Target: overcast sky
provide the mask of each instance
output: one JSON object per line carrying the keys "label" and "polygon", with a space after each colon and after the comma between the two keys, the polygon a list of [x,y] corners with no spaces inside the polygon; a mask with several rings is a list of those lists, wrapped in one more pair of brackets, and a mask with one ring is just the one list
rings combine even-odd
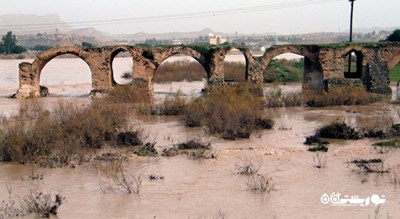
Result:
{"label": "overcast sky", "polygon": [[[171,20],[169,16],[163,21],[133,22],[129,19],[127,24],[118,23],[110,25],[101,25],[93,26],[97,29],[111,33],[129,33],[144,32],[153,33],[178,31],[182,32],[200,30],[204,28],[209,28],[219,32],[258,33],[268,33],[273,32],[281,34],[291,34],[315,32],[335,32],[348,30],[349,26],[350,2],[345,0],[255,0],[169,0],[47,0],[0,0],[0,14],[30,14],[43,15],[57,13],[65,22],[90,21],[132,18],[146,18],[155,16],[174,15],[240,8],[239,13],[224,15],[217,13],[198,18],[183,18]],[[356,0],[355,4],[354,19],[354,28],[389,27],[400,27],[400,0]],[[254,6],[262,11],[246,12],[242,9]],[[291,7],[293,2],[297,2],[297,6]],[[79,27],[86,27],[92,25],[84,25]]]}

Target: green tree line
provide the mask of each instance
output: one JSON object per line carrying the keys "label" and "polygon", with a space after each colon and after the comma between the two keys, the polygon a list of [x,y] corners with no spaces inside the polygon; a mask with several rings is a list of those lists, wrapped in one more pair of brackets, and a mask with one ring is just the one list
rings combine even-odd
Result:
{"label": "green tree line", "polygon": [[17,41],[16,36],[12,34],[12,31],[8,31],[7,34],[2,37],[2,41],[0,44],[0,53],[3,54],[17,54],[22,53],[27,51],[27,49],[21,46],[17,45]]}

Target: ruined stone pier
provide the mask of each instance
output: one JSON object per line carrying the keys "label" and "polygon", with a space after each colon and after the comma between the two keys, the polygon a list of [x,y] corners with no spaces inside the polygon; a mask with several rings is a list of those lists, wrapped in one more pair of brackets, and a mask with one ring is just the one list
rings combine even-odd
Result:
{"label": "ruined stone pier", "polygon": [[168,58],[178,54],[192,57],[202,65],[207,74],[208,86],[224,84],[224,58],[230,50],[237,49],[245,56],[245,80],[263,87],[263,74],[271,60],[278,55],[286,53],[292,53],[304,56],[304,72],[302,85],[303,89],[322,90],[327,87],[327,83],[336,83],[337,79],[347,78],[345,66],[345,55],[352,54],[356,57],[357,71],[349,78],[360,81],[368,91],[379,93],[388,93],[390,89],[388,82],[389,78],[388,72],[400,61],[400,43],[355,43],[350,44],[305,45],[283,45],[270,47],[261,57],[253,57],[248,47],[238,46],[210,47],[190,46],[151,47],[131,46],[125,45],[86,49],[74,46],[66,46],[54,48],[38,54],[32,63],[23,62],[19,66],[19,88],[16,94],[17,98],[37,97],[41,96],[40,78],[42,70],[49,61],[61,55],[72,54],[82,59],[90,67],[92,82],[92,93],[107,92],[117,85],[113,77],[112,63],[117,54],[124,51],[129,53],[133,59],[133,67],[132,72],[133,84],[124,86],[134,86],[153,96],[153,78],[155,72],[162,62]]}

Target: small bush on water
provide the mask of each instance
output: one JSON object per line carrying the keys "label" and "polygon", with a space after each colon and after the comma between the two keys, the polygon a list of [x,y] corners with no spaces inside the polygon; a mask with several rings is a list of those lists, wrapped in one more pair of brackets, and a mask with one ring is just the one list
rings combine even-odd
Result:
{"label": "small bush on water", "polygon": [[120,154],[116,153],[107,153],[95,158],[94,168],[97,170],[101,177],[99,184],[100,188],[103,193],[120,193],[125,195],[134,194],[139,194],[141,189],[142,181],[141,175],[135,175],[128,172],[130,171],[124,164],[124,162],[127,158]]}
{"label": "small bush on water", "polygon": [[313,162],[315,167],[319,169],[324,168],[328,167],[327,166],[327,156],[322,154],[323,153],[318,152],[314,155],[313,156]]}
{"label": "small bush on water", "polygon": [[267,178],[266,176],[259,174],[254,174],[250,176],[249,176],[248,180],[246,184],[249,190],[250,191],[256,193],[265,193],[265,192],[269,193],[274,189],[274,185],[272,182],[272,178]]}
{"label": "small bush on water", "polygon": [[141,156],[154,157],[158,155],[157,149],[156,151],[155,146],[156,142],[151,142],[153,143],[148,142],[142,146],[134,153],[138,155],[139,156]]}
{"label": "small bush on water", "polygon": [[219,134],[223,137],[221,138],[234,140],[240,138],[249,138],[252,131],[263,128],[271,128],[273,124],[273,120],[265,116],[263,110],[264,103],[263,98],[253,94],[251,91],[251,85],[243,84],[245,85],[239,85],[223,87],[216,89],[202,97],[199,97],[191,101],[188,105],[185,112],[184,119],[185,125],[190,127],[197,126],[204,126],[209,133],[214,134]]}
{"label": "small bush on water", "polygon": [[363,137],[353,128],[347,125],[346,123],[342,122],[338,122],[336,121],[317,130],[316,135],[316,136],[325,138],[342,139],[359,139]]}
{"label": "small bush on water", "polygon": [[387,168],[384,164],[384,160],[377,158],[373,159],[353,159],[350,163],[355,165],[359,170],[359,172],[366,173],[389,173],[389,168]]}
{"label": "small bush on water", "polygon": [[57,215],[58,209],[65,201],[65,197],[59,193],[52,194],[47,191],[40,188],[37,186],[29,190],[27,194],[16,198],[9,194],[9,200],[5,202],[5,200],[0,203],[0,219],[4,219],[8,218],[24,216],[34,213],[38,214],[40,217],[44,217],[48,218],[52,215]]}
{"label": "small bush on water", "polygon": [[237,160],[234,167],[234,173],[244,175],[250,175],[257,174],[262,165],[262,164],[261,160],[257,157],[250,156],[246,156]]}
{"label": "small bush on water", "polygon": [[196,140],[189,140],[186,142],[175,144],[173,147],[164,149],[162,155],[168,157],[180,155],[186,155],[191,159],[213,159],[217,158],[218,154],[215,148],[210,145],[212,144],[203,142],[199,139],[194,139]]}
{"label": "small bush on water", "polygon": [[313,152],[326,152],[328,151],[328,147],[324,144],[319,144],[316,146],[310,147],[308,150],[308,151]]}

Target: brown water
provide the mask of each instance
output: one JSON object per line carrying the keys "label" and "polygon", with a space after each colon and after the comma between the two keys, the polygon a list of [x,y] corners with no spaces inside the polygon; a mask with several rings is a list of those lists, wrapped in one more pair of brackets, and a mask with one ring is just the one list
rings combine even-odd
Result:
{"label": "brown water", "polygon": [[[266,130],[253,134],[249,140],[227,141],[205,134],[203,130],[198,128],[185,128],[179,121],[178,117],[154,116],[135,116],[136,123],[140,124],[152,139],[156,141],[158,151],[175,143],[194,138],[201,138],[212,143],[219,153],[217,159],[191,160],[184,156],[147,158],[131,156],[126,164],[129,175],[142,175],[143,183],[139,194],[125,195],[111,193],[103,194],[99,182],[101,178],[93,169],[90,164],[78,165],[74,168],[46,169],[12,163],[0,163],[0,201],[7,200],[10,192],[14,196],[22,195],[33,186],[39,184],[48,191],[59,192],[66,197],[67,202],[59,208],[58,218],[218,218],[218,212],[224,212],[230,218],[374,218],[376,208],[372,203],[368,206],[334,206],[322,204],[320,198],[325,193],[339,192],[343,195],[356,195],[365,198],[374,194],[385,195],[387,201],[379,206],[380,217],[400,218],[398,208],[400,201],[398,188],[390,182],[393,173],[400,175],[399,163],[400,151],[392,151],[387,154],[378,154],[371,146],[373,140],[368,139],[353,141],[333,141],[327,154],[327,167],[322,169],[315,168],[313,162],[313,153],[307,151],[307,146],[302,145],[306,136],[313,134],[315,129],[334,120],[339,119],[358,126],[381,122],[385,116],[398,110],[399,106],[381,105],[374,104],[366,106],[315,108],[293,108],[269,110],[274,116],[276,124],[273,130]],[[275,188],[271,193],[256,194],[249,191],[246,185],[248,177],[234,173],[234,165],[242,158],[250,158],[261,164],[259,173],[272,178]],[[391,173],[381,175],[375,174],[364,175],[357,173],[352,165],[346,163],[353,158],[385,158],[385,165],[392,167]],[[89,97],[69,95],[65,97],[42,98],[43,104],[50,107],[60,100],[84,103],[89,101]],[[18,110],[19,101],[1,97],[0,108],[2,112],[8,114]],[[163,89],[192,88],[201,87],[201,83],[182,82],[159,86]],[[5,96],[15,88],[9,80],[1,90],[1,96]],[[151,174],[164,176],[163,180],[150,181],[146,178]],[[29,180],[31,173],[44,175],[42,180]],[[84,85],[66,85],[71,92],[70,86],[84,87]],[[36,217],[31,215],[26,218]]]}

